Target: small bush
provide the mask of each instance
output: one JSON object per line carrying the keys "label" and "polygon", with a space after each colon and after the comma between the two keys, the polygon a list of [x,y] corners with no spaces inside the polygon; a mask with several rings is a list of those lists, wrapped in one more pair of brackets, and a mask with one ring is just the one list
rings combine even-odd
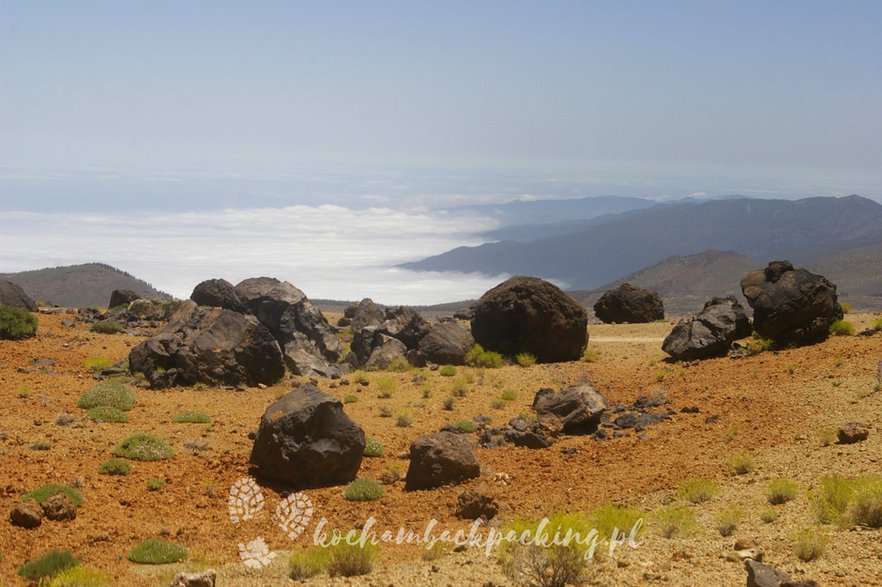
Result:
{"label": "small bush", "polygon": [[375,381],[380,391],[380,398],[386,398],[391,397],[392,393],[394,392],[396,387],[396,383],[394,379],[390,377],[380,377]]}
{"label": "small bush", "polygon": [[689,508],[682,504],[674,503],[661,508],[655,512],[652,518],[653,525],[656,527],[661,535],[666,538],[682,537],[690,535],[694,530],[696,526],[696,522],[694,514]]}
{"label": "small bush", "polygon": [[129,386],[117,380],[106,380],[96,384],[79,398],[77,406],[83,409],[93,408],[97,406],[107,406],[115,408],[122,411],[128,411],[132,409],[136,402],[136,397]]}
{"label": "small bush", "polygon": [[106,475],[117,476],[121,476],[128,475],[131,471],[131,467],[129,463],[117,458],[112,458],[102,463],[98,468],[98,473]]}
{"label": "small bush", "polygon": [[799,487],[797,483],[789,479],[779,478],[769,482],[766,493],[768,502],[773,505],[779,505],[793,500],[797,495],[799,491]]}
{"label": "small bush", "polygon": [[139,433],[131,436],[122,441],[112,452],[114,456],[141,461],[154,461],[174,458],[174,452],[170,445],[163,440],[143,433]]}
{"label": "small bush", "polygon": [[367,457],[382,457],[384,454],[384,448],[382,444],[379,440],[372,438],[367,438],[365,443],[364,456]]}
{"label": "small bush", "polygon": [[818,434],[818,439],[822,447],[823,446],[829,446],[836,443],[838,439],[837,432],[836,428],[830,427],[819,429]]}
{"label": "small bush", "polygon": [[368,386],[370,383],[370,381],[366,374],[361,370],[356,370],[350,374],[351,379],[357,384],[363,386]]}
{"label": "small bush", "polygon": [[95,356],[91,356],[84,360],[84,365],[87,370],[95,372],[103,370],[112,366],[111,360],[105,357]]}
{"label": "small bush", "polygon": [[750,453],[744,452],[740,452],[735,454],[730,458],[728,463],[733,472],[738,475],[746,474],[752,472],[756,466],[754,458]]}
{"label": "small bush", "polygon": [[517,400],[518,396],[518,392],[515,390],[506,390],[500,396],[502,400],[509,402]]}
{"label": "small bush", "polygon": [[357,396],[353,394],[349,394],[344,397],[343,402],[345,404],[349,404],[358,402],[358,398]]}
{"label": "small bush", "polygon": [[734,509],[729,509],[721,512],[718,516],[716,522],[716,527],[721,535],[726,537],[732,535],[737,527],[738,524],[742,518],[742,514],[740,510]]}
{"label": "small bush", "polygon": [[26,311],[18,308],[0,305],[0,339],[9,340],[20,340],[35,336],[37,329],[37,322],[36,318]]}
{"label": "small bush", "polygon": [[396,418],[396,426],[404,428],[411,426],[412,422],[412,418],[410,414],[406,413],[400,413]]}
{"label": "small bush", "polygon": [[583,355],[583,359],[585,362],[592,363],[599,361],[601,353],[596,347],[587,347]]}
{"label": "small bush", "polygon": [[503,358],[501,354],[491,351],[486,351],[480,344],[474,344],[465,355],[464,361],[468,366],[483,368],[500,368],[503,364]]}
{"label": "small bush", "polygon": [[391,407],[387,406],[380,406],[379,409],[379,416],[384,418],[393,416],[393,411]]}
{"label": "small bush", "polygon": [[[620,538],[622,534],[629,535],[631,531],[639,522],[647,517],[646,513],[639,509],[613,505],[603,505],[593,510],[588,517],[593,528],[595,528],[600,535],[608,539],[612,537],[613,530],[618,531]],[[638,535],[642,530],[642,524],[638,532]]]}
{"label": "small bush", "polygon": [[456,375],[456,368],[452,365],[445,365],[439,368],[439,374],[444,377],[452,377]]}
{"label": "small bush", "polygon": [[873,528],[878,528],[882,527],[882,479],[872,478],[874,479],[865,479],[858,483],[855,491],[854,502],[852,507],[851,518],[852,522],[857,525]]}
{"label": "small bush", "polygon": [[296,581],[301,581],[312,577],[327,571],[330,553],[329,549],[317,546],[313,546],[307,550],[293,553],[289,559],[289,577]]}
{"label": "small bush", "polygon": [[430,385],[426,384],[426,385],[421,386],[420,391],[422,400],[423,399],[428,399],[431,397],[432,393],[432,389]]}
{"label": "small bush", "polygon": [[694,504],[698,504],[708,501],[718,492],[719,488],[717,484],[712,481],[705,479],[695,479],[684,482],[679,488],[679,495],[684,499]]}
{"label": "small bush", "polygon": [[768,524],[773,522],[777,520],[778,516],[778,510],[774,508],[769,507],[764,509],[760,512],[760,518],[764,523]]}
{"label": "small bush", "polygon": [[173,420],[177,423],[202,424],[208,423],[212,420],[207,414],[199,412],[189,411],[178,413]]}
{"label": "small bush", "polygon": [[447,545],[439,541],[426,546],[421,552],[421,560],[429,562],[437,560],[446,555],[448,551]]}
{"label": "small bush", "polygon": [[[524,545],[517,542],[504,543],[500,546],[499,557],[504,572],[517,585],[534,585],[542,587],[563,587],[570,584],[581,584],[584,578],[586,566],[585,556],[590,545],[574,540],[566,545],[559,544],[546,547],[532,543]],[[565,536],[568,531],[586,538],[592,529],[591,521],[587,516],[576,513],[556,513],[549,517],[548,522],[540,531],[539,522],[534,520],[516,519],[503,529],[504,536],[511,532],[520,537],[526,531],[539,542],[546,541],[550,544],[555,535]]]}
{"label": "small bush", "polygon": [[853,308],[852,304],[842,301],[844,302],[840,302],[840,306],[842,310],[845,315],[849,314],[852,312]]}
{"label": "small bush", "polygon": [[87,410],[87,416],[94,421],[106,423],[125,423],[129,420],[126,413],[116,408],[109,406],[97,406]]}
{"label": "small bush", "polygon": [[186,450],[191,453],[197,453],[211,450],[211,446],[208,440],[200,438],[190,438],[185,441],[183,445]]}
{"label": "small bush", "polygon": [[76,566],[67,569],[59,573],[48,582],[40,583],[41,587],[105,587],[111,584],[111,578],[107,575],[97,570],[86,567]]}
{"label": "small bush", "polygon": [[341,542],[333,546],[329,547],[328,572],[332,577],[338,576],[349,577],[364,575],[372,571],[375,558],[378,548],[368,541],[362,548],[359,544],[351,545],[345,542]]}
{"label": "small bush", "polygon": [[40,504],[44,503],[54,496],[60,493],[66,495],[74,506],[79,507],[84,503],[84,499],[81,493],[72,487],[49,483],[37,488],[21,496],[23,500],[31,500]]}
{"label": "small bush", "polygon": [[155,478],[151,478],[146,481],[146,486],[149,491],[153,492],[158,491],[165,487],[166,483],[165,479]]}
{"label": "small bush", "polygon": [[178,545],[158,539],[148,539],[143,541],[130,551],[128,555],[128,560],[138,564],[168,564],[181,561],[186,559],[188,555],[187,549]]}
{"label": "small bush", "polygon": [[387,370],[393,372],[405,372],[410,371],[413,367],[407,360],[402,358],[399,358],[394,360],[388,365]]}
{"label": "small bush", "polygon": [[461,431],[467,433],[472,433],[476,431],[476,426],[474,422],[470,420],[466,419],[455,421],[454,426]]}
{"label": "small bush", "polygon": [[531,353],[523,352],[519,353],[515,356],[515,361],[518,366],[526,368],[535,365],[537,361],[536,357]]}
{"label": "small bush", "polygon": [[754,334],[752,338],[746,342],[745,347],[746,350],[749,354],[754,355],[764,352],[774,350],[775,344],[772,339],[764,338]]}
{"label": "small bush", "polygon": [[799,559],[805,562],[809,562],[818,558],[822,555],[826,547],[828,540],[827,535],[816,529],[803,529],[796,534],[793,544],[794,552]]}
{"label": "small bush", "polygon": [[345,500],[354,501],[370,501],[378,499],[382,497],[384,492],[381,485],[374,481],[366,479],[357,479],[350,484],[346,489],[344,493]]}
{"label": "small bush", "polygon": [[813,498],[818,520],[822,523],[831,523],[841,521],[855,494],[854,482],[837,475],[823,477],[820,482],[820,488]]}
{"label": "small bush", "polygon": [[844,320],[837,320],[832,323],[829,330],[832,335],[837,336],[853,336],[855,333],[855,327],[851,322]]}
{"label": "small bush", "polygon": [[442,405],[443,409],[447,411],[452,411],[455,406],[455,398],[451,396],[444,399]]}
{"label": "small bush", "polygon": [[494,409],[502,409],[505,407],[506,403],[504,400],[500,399],[496,399],[491,402],[491,407]]}
{"label": "small bush", "polygon": [[123,332],[125,330],[124,326],[117,322],[113,321],[99,321],[92,324],[90,328],[92,332],[103,334],[115,334]]}
{"label": "small bush", "polygon": [[451,394],[455,397],[461,398],[466,396],[468,392],[468,388],[465,382],[461,381],[456,381],[453,385],[451,389]]}
{"label": "small bush", "polygon": [[870,328],[875,331],[882,331],[882,317],[876,317],[871,324]]}
{"label": "small bush", "polygon": [[71,551],[63,551],[53,550],[37,559],[31,560],[19,567],[17,574],[21,577],[30,581],[37,582],[43,579],[54,577],[63,571],[77,566],[80,562]]}

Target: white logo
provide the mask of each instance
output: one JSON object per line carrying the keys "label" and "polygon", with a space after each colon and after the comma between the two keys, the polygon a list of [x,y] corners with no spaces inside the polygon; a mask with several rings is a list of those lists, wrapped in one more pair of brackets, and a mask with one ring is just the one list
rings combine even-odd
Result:
{"label": "white logo", "polygon": [[228,502],[230,519],[234,523],[238,523],[242,521],[250,520],[264,508],[264,499],[261,488],[257,484],[253,478],[245,477],[237,481],[230,489]]}
{"label": "white logo", "polygon": [[311,500],[305,493],[299,492],[289,496],[280,502],[275,511],[275,521],[279,526],[287,535],[290,540],[295,540],[306,528],[311,522],[313,515],[313,505]]}

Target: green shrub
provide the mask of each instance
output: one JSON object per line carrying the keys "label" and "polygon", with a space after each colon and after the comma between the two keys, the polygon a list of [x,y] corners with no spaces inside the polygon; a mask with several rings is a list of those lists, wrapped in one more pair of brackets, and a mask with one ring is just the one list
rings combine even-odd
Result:
{"label": "green shrub", "polygon": [[385,418],[390,417],[393,415],[393,411],[391,407],[389,406],[380,406],[379,409],[379,416]]}
{"label": "green shrub", "polygon": [[187,549],[178,545],[166,541],[155,539],[148,539],[143,541],[130,551],[128,555],[128,560],[138,564],[168,564],[181,561],[186,559],[188,555]]}
{"label": "green shrub", "polygon": [[41,583],[41,587],[105,587],[111,584],[111,577],[97,570],[86,567],[76,566],[67,569],[59,573],[49,581]]}
{"label": "green shrub", "polygon": [[27,562],[18,568],[17,574],[21,577],[30,581],[37,582],[43,579],[54,577],[63,571],[79,565],[79,561],[71,551],[64,551],[52,550],[41,557]]}
{"label": "green shrub", "polygon": [[141,461],[154,461],[174,458],[174,453],[170,445],[163,440],[143,433],[139,433],[128,437],[119,444],[112,452],[114,456]]}
{"label": "green shrub", "polygon": [[363,548],[359,544],[351,545],[346,542],[341,542],[329,548],[327,571],[333,577],[337,576],[350,577],[369,574],[372,570],[378,548],[370,542],[366,542]]}
{"label": "green shrub", "polygon": [[831,323],[829,330],[832,335],[839,336],[851,336],[855,334],[855,327],[851,322],[844,320],[838,320]]}
{"label": "green shrub", "polygon": [[717,484],[710,480],[704,479],[693,479],[683,483],[679,488],[679,495],[684,499],[694,504],[702,503],[708,501],[718,492],[719,488]]}
{"label": "green shrub", "polygon": [[882,479],[874,478],[861,480],[857,485],[854,498],[851,515],[852,522],[857,525],[873,528],[878,528],[882,527]]}
{"label": "green shrub", "polygon": [[404,428],[411,426],[412,422],[412,416],[409,414],[404,412],[399,414],[396,418],[396,426]]}
{"label": "green shrub", "polygon": [[378,499],[382,497],[384,492],[381,485],[374,481],[366,479],[357,479],[350,484],[346,489],[344,493],[345,500],[354,501],[370,501]]}
{"label": "green shrub", "polygon": [[582,357],[585,362],[592,363],[599,361],[601,353],[596,347],[587,347]]}
{"label": "green shrub", "polygon": [[446,555],[448,550],[447,545],[439,541],[434,543],[429,543],[425,548],[421,549],[421,560],[429,562],[437,560]]}
{"label": "green shrub", "polygon": [[127,462],[117,458],[112,458],[102,463],[98,468],[98,473],[101,474],[115,476],[123,476],[128,475],[131,471],[131,465]]}
{"label": "green shrub", "polygon": [[486,351],[480,344],[474,344],[465,355],[464,362],[468,365],[473,367],[488,368],[498,368],[502,367],[503,361],[502,355],[496,352],[490,351]]}
{"label": "green shrub", "polygon": [[358,398],[357,396],[353,394],[349,394],[344,397],[343,402],[345,404],[349,404],[358,402]]}
{"label": "green shrub", "polygon": [[92,332],[103,334],[115,334],[123,332],[125,330],[124,326],[117,322],[113,321],[99,321],[92,324],[90,328]]}
{"label": "green shrub", "polygon": [[413,366],[404,358],[399,358],[394,360],[387,366],[386,370],[393,372],[406,372],[412,370]]}
{"label": "green shrub", "polygon": [[737,509],[727,509],[718,514],[716,522],[716,528],[722,536],[731,536],[734,532],[738,524],[742,518],[742,512]]}
{"label": "green shrub", "polygon": [[[612,505],[603,505],[593,510],[588,517],[592,527],[596,529],[600,535],[608,539],[612,537],[613,530],[617,530],[620,538],[622,534],[629,535],[631,531],[641,520],[645,520],[648,515],[644,511],[634,508]],[[638,530],[638,535],[642,530],[642,524]]]}
{"label": "green shrub", "polygon": [[379,440],[372,438],[367,438],[365,443],[364,456],[369,457],[382,457],[384,454],[384,448],[382,444]]}
{"label": "green shrub", "polygon": [[689,508],[682,504],[674,503],[657,510],[652,517],[652,522],[662,536],[666,538],[683,537],[690,535],[694,530],[696,526],[696,522],[694,514]]}
{"label": "green shrub", "polygon": [[855,491],[855,485],[853,481],[834,474],[833,476],[823,477],[820,482],[820,488],[813,498],[818,520],[822,523],[831,523],[841,521],[854,497]]}
{"label": "green shrub", "polygon": [[817,559],[823,554],[829,538],[822,531],[815,529],[803,529],[795,535],[793,544],[794,552],[801,561],[808,562]]}
{"label": "green shrub", "polygon": [[444,377],[451,377],[455,376],[456,372],[456,368],[452,365],[445,365],[439,368],[439,374]]}
{"label": "green shrub", "polygon": [[875,331],[882,331],[882,317],[878,317],[873,320],[873,321],[870,328]]}
{"label": "green shrub", "polygon": [[84,499],[81,493],[72,487],[49,483],[39,487],[21,496],[23,500],[31,500],[40,504],[44,503],[57,494],[62,494],[66,495],[74,506],[79,507],[84,503]]}
{"label": "green shrub", "polygon": [[515,357],[516,364],[520,366],[525,368],[530,367],[536,364],[537,360],[535,356],[531,353],[524,352],[518,353]]}
{"label": "green shrub", "polygon": [[735,474],[740,475],[746,474],[752,472],[755,468],[756,465],[753,457],[750,453],[744,452],[740,452],[733,455],[729,460],[728,464]]}
{"label": "green shrub", "polygon": [[19,340],[35,336],[37,329],[37,322],[36,318],[26,311],[18,308],[0,305],[0,339],[11,340]]}
{"label": "green shrub", "polygon": [[504,400],[500,399],[496,399],[491,402],[491,407],[494,409],[502,409],[505,407],[506,403]]}
{"label": "green shrub", "polygon": [[394,392],[396,387],[396,383],[394,379],[390,377],[380,377],[376,379],[376,383],[380,391],[380,398],[386,398],[391,397],[392,393]]}
{"label": "green shrub", "polygon": [[457,381],[452,384],[451,390],[451,394],[455,397],[461,398],[466,396],[468,392],[468,388],[467,384],[463,381]]}
{"label": "green shrub", "polygon": [[179,423],[202,424],[209,423],[212,419],[206,414],[201,412],[185,411],[175,415],[174,422]]}
{"label": "green shrub", "polygon": [[456,401],[454,397],[451,396],[444,399],[442,403],[443,410],[451,411],[454,409]]}
{"label": "green shrub", "polygon": [[501,395],[501,399],[505,401],[509,402],[517,400],[518,396],[518,392],[515,390],[505,390]]}
{"label": "green shrub", "polygon": [[330,557],[330,549],[317,546],[313,546],[306,550],[293,553],[289,559],[289,577],[296,581],[301,581],[312,577],[327,571]]}
{"label": "green shrub", "polygon": [[128,422],[128,417],[126,413],[116,408],[108,406],[97,406],[87,410],[87,416],[94,421],[108,423],[124,423]]}
{"label": "green shrub", "polygon": [[840,302],[840,306],[843,312],[843,314],[849,314],[852,312],[853,308],[852,304],[842,301],[844,302]]}
{"label": "green shrub", "polygon": [[149,491],[158,491],[165,487],[166,483],[165,479],[155,478],[149,478],[146,482],[146,486]]}
{"label": "green shrub", "polygon": [[466,419],[462,419],[455,422],[454,426],[461,431],[467,433],[472,433],[476,431],[476,426],[474,422],[470,420]]}
{"label": "green shrub", "polygon": [[77,403],[78,407],[85,409],[93,408],[97,406],[109,406],[122,411],[128,411],[132,409],[136,402],[136,397],[128,385],[117,380],[106,380],[98,383],[80,397]]}
{"label": "green shrub", "polygon": [[774,350],[775,344],[773,340],[768,338],[764,338],[758,335],[754,334],[751,339],[745,343],[745,349],[749,354],[754,355],[764,352]]}
{"label": "green shrub", "polygon": [[792,500],[798,495],[799,487],[797,483],[789,479],[779,478],[769,482],[766,493],[768,502],[773,505],[779,505]]}
{"label": "green shrub", "polygon": [[771,507],[763,509],[760,513],[760,518],[764,523],[768,524],[773,522],[777,520],[778,516],[778,510]]}
{"label": "green shrub", "polygon": [[97,356],[91,356],[84,360],[84,365],[87,370],[95,372],[97,371],[101,371],[112,366],[111,360],[105,357]]}
{"label": "green shrub", "polygon": [[[526,532],[539,543],[544,541],[552,546],[539,545],[533,541],[527,544],[516,542],[504,542],[499,549],[499,557],[504,573],[517,585],[536,585],[544,587],[562,587],[569,584],[581,584],[585,578],[586,554],[591,545],[588,537],[592,529],[592,522],[587,516],[577,513],[555,513],[548,518],[548,523],[540,530],[540,521],[518,518],[503,528],[503,535],[507,535],[511,532],[520,537]],[[569,531],[574,538],[567,545],[551,543],[554,536],[564,537]],[[582,540],[574,539],[577,534]]]}

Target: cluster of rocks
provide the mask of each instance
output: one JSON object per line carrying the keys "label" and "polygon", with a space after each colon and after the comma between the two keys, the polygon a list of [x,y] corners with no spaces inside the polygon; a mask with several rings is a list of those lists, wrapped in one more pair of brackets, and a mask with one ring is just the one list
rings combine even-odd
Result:
{"label": "cluster of rocks", "polygon": [[676,359],[689,361],[725,355],[735,341],[751,335],[752,329],[750,321],[741,304],[733,296],[722,298],[714,298],[706,303],[698,314],[688,319],[680,321],[663,342],[661,349]]}
{"label": "cluster of rocks", "polygon": [[626,282],[618,287],[605,292],[593,306],[595,316],[604,323],[647,323],[665,319],[663,302],[657,292],[637,287]]}
{"label": "cluster of rocks", "polygon": [[117,289],[112,291],[107,311],[96,308],[82,308],[77,314],[76,320],[82,323],[92,324],[98,322],[115,322],[124,328],[127,334],[138,336],[149,336],[148,329],[155,329],[170,320],[180,305],[178,301],[170,299],[145,299],[134,291]]}
{"label": "cluster of rocks", "polygon": [[38,311],[38,307],[35,301],[27,295],[20,286],[10,281],[4,280],[0,280],[0,306],[8,306],[21,309],[30,312],[34,312]]}
{"label": "cluster of rocks", "polygon": [[24,501],[15,505],[10,513],[10,521],[12,525],[28,529],[40,527],[44,518],[51,521],[64,521],[76,519],[77,513],[76,507],[66,495],[60,493],[53,496],[41,504],[31,501]]}

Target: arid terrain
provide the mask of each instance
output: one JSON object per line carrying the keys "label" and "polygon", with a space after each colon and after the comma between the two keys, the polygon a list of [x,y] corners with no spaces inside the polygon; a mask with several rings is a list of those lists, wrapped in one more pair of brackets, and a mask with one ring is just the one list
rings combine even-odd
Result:
{"label": "arid terrain", "polygon": [[[268,505],[258,518],[234,525],[228,515],[229,487],[249,474],[250,437],[267,405],[301,381],[292,376],[271,387],[239,390],[200,386],[157,391],[136,388],[137,403],[125,424],[94,423],[77,406],[77,399],[95,383],[86,361],[96,357],[119,363],[142,338],[89,332],[87,324],[62,325],[71,315],[40,313],[37,337],[17,342],[0,341],[0,511],[4,516],[0,538],[0,585],[19,585],[16,568],[52,549],[71,549],[85,564],[111,574],[115,585],[164,587],[178,570],[216,568],[219,585],[294,585],[287,577],[287,553],[310,545],[317,520],[326,517],[329,528],[352,529],[373,515],[378,530],[405,528],[421,533],[433,518],[441,529],[468,529],[470,523],[453,516],[457,497],[465,488],[480,488],[500,501],[499,525],[518,517],[540,518],[558,511],[588,511],[604,503],[625,504],[648,512],[638,548],[620,547],[613,556],[598,557],[589,568],[588,585],[740,585],[746,580],[742,562],[731,559],[735,539],[750,540],[765,551],[765,561],[797,578],[812,578],[822,585],[882,585],[882,541],[878,530],[825,525],[829,540],[822,557],[802,563],[792,551],[795,533],[818,525],[811,496],[824,475],[856,476],[882,473],[882,393],[874,393],[882,347],[881,336],[836,336],[812,346],[690,363],[667,362],[660,346],[672,323],[637,325],[589,325],[588,361],[492,369],[458,367],[451,378],[429,369],[368,373],[369,385],[320,379],[317,386],[342,400],[352,395],[344,410],[386,449],[384,457],[363,459],[359,478],[377,479],[393,470],[407,472],[406,453],[413,439],[456,421],[485,415],[497,426],[529,409],[538,388],[559,388],[586,378],[616,406],[647,396],[666,399],[674,415],[663,423],[600,442],[588,436],[565,436],[548,449],[477,448],[483,475],[462,485],[433,490],[405,492],[401,481],[384,485],[385,495],[377,501],[349,502],[338,487],[305,491],[316,508],[312,524],[293,542],[274,523],[270,514],[282,497],[273,487],[262,487]],[[352,579],[311,578],[308,585],[509,585],[497,562],[474,547],[423,561],[419,547],[382,544],[374,572]],[[8,514],[23,494],[47,482],[77,486],[86,499],[74,521],[44,523],[33,530],[10,526]],[[698,522],[687,536],[665,538],[653,523],[653,512],[677,499],[680,484],[696,478],[713,479],[721,489],[707,502],[688,505]],[[130,475],[104,476],[96,471],[123,437],[143,431],[166,439],[176,451],[173,460],[133,463]],[[166,538],[190,549],[188,562],[168,566],[139,566],[127,561],[127,553],[143,539]],[[790,478],[800,486],[795,500],[776,507],[777,520],[762,522],[769,480]],[[266,569],[250,570],[240,560],[237,546],[261,536],[278,556]],[[863,422],[871,430],[868,440],[847,446],[828,441],[830,432],[849,421]],[[732,536],[721,536],[716,519],[736,507],[742,515]],[[754,471],[735,475],[728,462],[744,450],[755,457]],[[212,418],[208,424],[175,423],[175,416],[184,411],[204,412]],[[467,389],[449,411],[442,405],[456,383]],[[876,317],[868,314],[848,315],[860,332]],[[156,477],[167,482],[159,491],[148,491],[147,481]],[[396,425],[401,415],[410,416],[410,426]]]}

